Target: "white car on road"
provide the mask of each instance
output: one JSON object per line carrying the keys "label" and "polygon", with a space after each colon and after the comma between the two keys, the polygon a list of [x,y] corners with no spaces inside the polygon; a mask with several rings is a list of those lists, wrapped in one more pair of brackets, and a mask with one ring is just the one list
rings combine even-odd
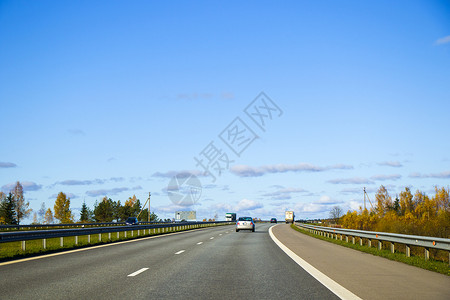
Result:
{"label": "white car on road", "polygon": [[240,217],[237,222],[236,225],[236,232],[239,232],[239,230],[252,230],[253,233],[255,230],[255,224],[252,218],[250,217]]}

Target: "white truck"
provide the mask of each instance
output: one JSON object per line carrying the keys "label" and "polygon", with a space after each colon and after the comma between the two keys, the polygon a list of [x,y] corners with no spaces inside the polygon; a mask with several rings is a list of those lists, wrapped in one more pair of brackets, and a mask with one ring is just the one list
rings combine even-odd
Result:
{"label": "white truck", "polygon": [[226,213],[225,220],[228,221],[232,222],[236,221],[236,213]]}
{"label": "white truck", "polygon": [[290,223],[294,223],[294,220],[295,216],[293,211],[286,211],[285,214],[285,218],[286,224]]}

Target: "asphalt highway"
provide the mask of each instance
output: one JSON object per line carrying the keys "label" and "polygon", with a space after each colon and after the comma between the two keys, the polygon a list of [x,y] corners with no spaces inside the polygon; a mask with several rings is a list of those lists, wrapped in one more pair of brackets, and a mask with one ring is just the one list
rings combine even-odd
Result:
{"label": "asphalt highway", "polygon": [[283,298],[300,299],[338,299],[338,297],[287,256],[272,240],[267,231],[272,224],[257,224],[256,232],[246,231],[234,232],[234,226],[222,226],[173,234],[98,247],[30,260],[0,265],[0,299],[187,299],[279,299]]}

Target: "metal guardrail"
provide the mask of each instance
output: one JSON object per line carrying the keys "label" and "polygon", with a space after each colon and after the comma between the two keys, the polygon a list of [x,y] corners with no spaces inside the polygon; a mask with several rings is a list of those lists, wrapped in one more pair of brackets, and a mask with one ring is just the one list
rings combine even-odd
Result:
{"label": "metal guardrail", "polygon": [[0,243],[19,241],[33,240],[55,238],[62,237],[91,235],[96,234],[143,230],[150,229],[166,228],[188,226],[192,226],[189,228],[195,228],[203,226],[201,225],[218,224],[225,224],[230,223],[225,221],[218,221],[216,222],[184,222],[160,224],[142,225],[119,226],[109,227],[80,228],[64,229],[43,230],[25,231],[0,232]]}
{"label": "metal guardrail", "polygon": [[[114,226],[123,226],[127,224],[124,222],[104,222],[102,223],[81,223],[59,224],[42,224],[20,225],[0,225],[0,230],[6,231],[11,230],[25,230],[51,228],[78,228],[91,227]],[[170,224],[167,222],[150,222],[140,221],[139,224],[147,225],[152,224]]]}
{"label": "metal guardrail", "polygon": [[429,249],[436,249],[449,251],[449,264],[450,262],[450,239],[444,238],[433,237],[401,234],[382,232],[365,231],[359,230],[326,227],[313,225],[302,224],[296,223],[296,226],[303,228],[313,233],[323,235],[337,239],[339,236],[341,240],[345,237],[347,242],[349,237],[352,237],[352,242],[355,243],[355,237],[359,238],[360,246],[363,242],[363,238],[368,239],[369,246],[371,246],[372,240],[378,241],[378,249],[381,249],[382,246],[381,241],[390,242],[390,249],[393,254],[394,250],[394,243],[403,244],[406,248],[406,256],[410,257],[410,246],[417,246],[425,248],[425,259],[429,259]]}

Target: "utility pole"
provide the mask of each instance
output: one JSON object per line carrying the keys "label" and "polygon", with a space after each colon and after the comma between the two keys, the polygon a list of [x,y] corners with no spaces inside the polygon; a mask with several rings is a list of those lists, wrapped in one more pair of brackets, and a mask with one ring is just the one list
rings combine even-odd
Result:
{"label": "utility pole", "polygon": [[150,222],[150,200],[151,194],[149,191],[148,204],[148,222]]}
{"label": "utility pole", "polygon": [[364,210],[366,210],[366,192],[365,187],[363,188],[364,194]]}
{"label": "utility pole", "polygon": [[365,187],[363,188],[364,192],[364,209],[366,209],[366,196],[367,194],[367,199],[368,199],[372,209],[374,209],[374,208],[371,201],[370,200],[370,199],[366,191]]}
{"label": "utility pole", "polygon": [[141,210],[137,216],[138,218],[144,209],[148,201],[148,222],[150,222],[150,200],[151,194],[149,191],[149,196],[147,200],[144,205],[143,205]]}

